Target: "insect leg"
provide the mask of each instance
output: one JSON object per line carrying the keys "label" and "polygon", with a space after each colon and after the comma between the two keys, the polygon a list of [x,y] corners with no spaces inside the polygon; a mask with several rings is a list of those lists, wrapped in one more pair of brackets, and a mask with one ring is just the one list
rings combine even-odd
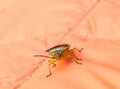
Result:
{"label": "insect leg", "polygon": [[77,60],[79,60],[75,55],[73,60],[78,64],[82,64],[81,65],[83,64]]}
{"label": "insect leg", "polygon": [[[80,49],[80,50],[76,48],[73,48],[73,52],[75,49],[78,50],[80,52],[82,52],[83,48]],[[75,59],[78,60],[83,60],[78,58],[77,58],[74,54]]]}
{"label": "insect leg", "polygon": [[51,66],[50,68],[51,64],[48,65],[49,70],[49,74],[46,76],[47,78],[52,75],[51,70]]}
{"label": "insect leg", "polygon": [[52,68],[56,67],[56,64],[53,64]]}
{"label": "insect leg", "polygon": [[83,48],[80,49],[80,50],[77,48],[73,48],[74,51],[75,49],[79,51],[80,52],[82,52]]}
{"label": "insect leg", "polygon": [[[45,77],[48,77],[52,75],[51,71],[51,67],[52,67],[52,68],[56,66],[55,62],[58,60],[54,59],[51,59],[53,60],[48,60],[49,64],[48,66],[49,70],[49,74]],[[51,66],[52,64],[54,66]]]}
{"label": "insect leg", "polygon": [[80,53],[83,49],[82,47],[80,50],[76,48],[74,48],[70,50],[72,54],[73,58],[73,59],[77,64],[81,64],[82,66],[82,63],[78,61],[81,60],[83,60],[78,58],[77,58],[73,51],[76,50],[78,50]]}
{"label": "insect leg", "polygon": [[78,52],[82,52],[83,48],[80,49],[80,50],[76,48],[78,50],[80,51]]}

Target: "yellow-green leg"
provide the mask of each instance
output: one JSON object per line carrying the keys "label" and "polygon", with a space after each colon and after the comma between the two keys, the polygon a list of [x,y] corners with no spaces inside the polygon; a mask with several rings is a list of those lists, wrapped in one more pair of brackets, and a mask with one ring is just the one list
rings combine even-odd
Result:
{"label": "yellow-green leg", "polygon": [[48,77],[52,75],[51,70],[51,64],[53,68],[54,67],[56,66],[55,61],[56,63],[57,59],[50,59],[52,60],[48,60],[49,64],[48,66],[49,70],[49,74],[45,77]]}

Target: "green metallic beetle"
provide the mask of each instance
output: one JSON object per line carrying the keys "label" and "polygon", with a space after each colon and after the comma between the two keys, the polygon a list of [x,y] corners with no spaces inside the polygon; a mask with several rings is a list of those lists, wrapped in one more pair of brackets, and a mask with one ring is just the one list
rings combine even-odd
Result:
{"label": "green metallic beetle", "polygon": [[81,64],[82,66],[82,63],[78,61],[83,59],[79,59],[74,55],[73,51],[76,49],[80,52],[84,49],[82,47],[80,50],[76,48],[71,49],[70,50],[70,45],[68,44],[60,44],[62,45],[58,45],[48,49],[48,50],[45,51],[49,53],[47,54],[51,56],[52,57],[41,55],[34,55],[34,57],[43,57],[50,58],[50,60],[48,60],[49,64],[48,66],[49,68],[49,74],[45,77],[48,77],[52,75],[51,70],[51,64],[53,68],[54,67],[57,65],[55,63],[62,58],[65,58],[69,56],[73,56],[75,58],[73,59],[77,64]]}

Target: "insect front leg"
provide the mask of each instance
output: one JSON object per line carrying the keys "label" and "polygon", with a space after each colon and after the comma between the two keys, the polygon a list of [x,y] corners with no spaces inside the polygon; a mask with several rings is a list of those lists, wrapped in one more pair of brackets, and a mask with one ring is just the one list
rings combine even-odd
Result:
{"label": "insect front leg", "polygon": [[49,70],[49,74],[45,77],[47,77],[51,76],[51,70],[50,66],[51,64],[48,65]]}
{"label": "insect front leg", "polygon": [[[52,75],[51,68],[52,67],[52,68],[56,66],[55,61],[56,63],[57,59],[50,59],[52,60],[48,60],[49,64],[48,66],[49,70],[49,74],[45,77],[48,77]],[[52,65],[53,66],[51,66],[51,65]]]}

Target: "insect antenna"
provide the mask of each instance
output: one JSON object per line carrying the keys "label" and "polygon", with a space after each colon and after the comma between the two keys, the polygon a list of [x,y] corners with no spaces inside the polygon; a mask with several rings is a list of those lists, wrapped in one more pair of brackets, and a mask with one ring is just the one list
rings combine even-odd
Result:
{"label": "insect antenna", "polygon": [[43,55],[33,55],[33,57],[41,57],[52,58],[52,57],[47,56]]}

